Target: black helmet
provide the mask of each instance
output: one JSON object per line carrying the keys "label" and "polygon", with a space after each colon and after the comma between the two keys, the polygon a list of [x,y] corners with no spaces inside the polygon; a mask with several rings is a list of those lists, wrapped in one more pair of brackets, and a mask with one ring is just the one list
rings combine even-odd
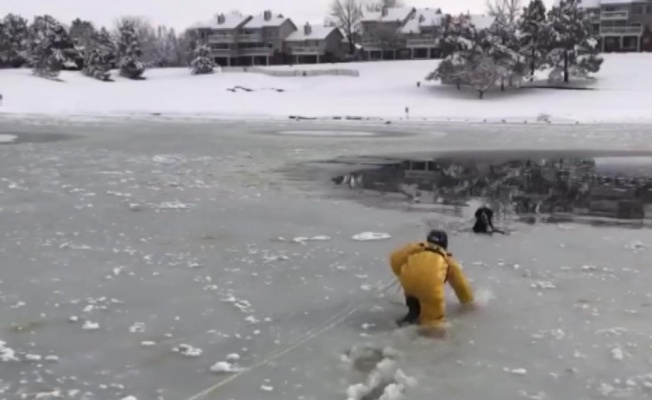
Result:
{"label": "black helmet", "polygon": [[427,242],[441,247],[446,250],[448,245],[448,237],[446,232],[441,230],[431,230],[427,237]]}

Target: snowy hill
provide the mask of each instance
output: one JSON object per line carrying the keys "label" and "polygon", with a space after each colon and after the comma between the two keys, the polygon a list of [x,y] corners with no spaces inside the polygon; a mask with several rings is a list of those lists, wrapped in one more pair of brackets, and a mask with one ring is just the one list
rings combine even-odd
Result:
{"label": "snowy hill", "polygon": [[[437,66],[437,61],[406,61],[275,67],[269,69],[320,69],[343,68],[359,70],[361,76],[275,77],[253,73],[227,72],[204,76],[192,76],[186,68],[149,70],[145,72],[146,81],[128,81],[112,73],[115,82],[105,83],[88,78],[77,72],[63,72],[60,77],[64,82],[50,81],[32,76],[30,70],[0,70],[0,92],[4,98],[0,114],[109,115],[152,114],[221,117],[276,117],[285,119],[292,115],[318,117],[349,116],[405,118],[405,108],[409,107],[410,119],[457,120],[468,121],[494,120],[535,121],[539,115],[549,115],[553,121],[608,122],[652,122],[652,75],[649,71],[652,60],[651,54],[627,54],[623,55],[606,55],[603,69],[594,81],[574,81],[571,86],[588,87],[596,90],[512,89],[502,94],[497,90],[487,93],[485,100],[478,100],[471,88],[460,92],[451,87],[424,81],[424,77]],[[254,91],[228,91],[236,86],[241,86]]]}

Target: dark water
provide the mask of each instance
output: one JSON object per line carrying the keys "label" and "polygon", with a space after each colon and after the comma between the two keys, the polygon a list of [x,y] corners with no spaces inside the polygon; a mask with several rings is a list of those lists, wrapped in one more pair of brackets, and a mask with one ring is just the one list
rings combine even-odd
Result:
{"label": "dark water", "polygon": [[493,152],[464,152],[414,155],[403,159],[393,157],[377,158],[374,166],[368,158],[365,166],[333,178],[334,184],[355,190],[397,194],[412,204],[463,207],[476,207],[486,202],[497,212],[527,221],[535,217],[551,222],[584,219],[597,223],[613,224],[615,219],[625,222],[647,221],[652,215],[652,152],[609,152],[605,151],[567,152],[553,151]]}

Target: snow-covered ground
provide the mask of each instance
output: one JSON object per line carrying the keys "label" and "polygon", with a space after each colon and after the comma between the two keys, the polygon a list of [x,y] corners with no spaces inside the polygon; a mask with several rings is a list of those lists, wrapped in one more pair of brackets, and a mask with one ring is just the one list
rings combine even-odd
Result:
{"label": "snow-covered ground", "polygon": [[[504,93],[494,89],[482,102],[471,89],[458,92],[455,88],[424,81],[424,77],[436,68],[438,61],[407,61],[270,67],[274,69],[315,69],[346,68],[360,70],[360,77],[334,76],[308,77],[274,77],[252,73],[224,73],[207,76],[192,76],[187,68],[148,70],[145,81],[128,81],[112,73],[116,82],[108,83],[91,79],[76,72],[63,72],[60,77],[64,82],[49,81],[32,76],[30,70],[0,70],[0,92],[4,98],[0,113],[16,114],[85,115],[125,115],[161,113],[166,116],[234,117],[238,118],[269,117],[287,118],[292,115],[316,117],[349,116],[374,117],[393,119],[405,118],[407,106],[411,120],[426,118],[432,120],[534,122],[541,116],[547,116],[554,122],[652,122],[652,76],[649,72],[652,59],[651,54],[627,54],[623,55],[606,55],[602,70],[595,81],[575,82],[571,85],[593,88],[597,90],[568,90],[534,89],[510,90]],[[252,92],[227,90],[237,86],[249,88]]]}
{"label": "snow-covered ground", "polygon": [[[452,148],[575,148],[617,146],[629,149],[652,149],[652,135],[646,126],[469,126],[441,124],[436,135],[427,129],[399,133],[386,126],[373,129],[384,136],[326,137],[324,131],[344,127],[308,124],[156,123],[29,125],[2,120],[2,134],[17,135],[16,144],[0,144],[0,265],[0,398],[149,399],[359,399],[371,390],[371,399],[395,400],[402,392],[405,399],[526,399],[649,398],[652,381],[650,307],[650,231],[570,225],[516,225],[514,235],[489,238],[457,233],[450,239],[484,307],[463,315],[450,295],[451,335],[444,341],[418,340],[410,329],[396,330],[393,321],[404,312],[387,263],[387,252],[406,241],[422,238],[428,221],[447,225],[469,223],[451,217],[368,207],[335,196],[328,185],[329,170],[315,168],[302,172],[287,164],[351,155],[380,154]],[[294,130],[320,132],[314,136],[275,134]],[[70,140],[42,140],[66,133]]]}

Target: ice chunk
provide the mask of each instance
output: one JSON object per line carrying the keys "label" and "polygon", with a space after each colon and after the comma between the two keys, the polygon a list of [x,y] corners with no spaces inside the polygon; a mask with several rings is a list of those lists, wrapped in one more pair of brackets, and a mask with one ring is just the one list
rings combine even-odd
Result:
{"label": "ice chunk", "polygon": [[352,239],[358,241],[368,241],[379,240],[388,239],[392,236],[386,233],[368,232],[362,232],[352,236]]}
{"label": "ice chunk", "polygon": [[624,359],[624,354],[623,350],[617,347],[611,350],[612,358],[615,360],[620,361]]}
{"label": "ice chunk", "polygon": [[385,386],[383,393],[378,400],[398,400],[402,399],[404,391],[404,387],[402,385],[394,383],[390,383],[389,385]]}
{"label": "ice chunk", "polygon": [[32,361],[40,361],[42,360],[42,356],[41,355],[33,354],[26,354],[25,356],[25,360]]}
{"label": "ice chunk", "polygon": [[200,349],[187,344],[180,344],[179,346],[173,349],[173,351],[185,356],[192,357],[198,357],[202,354],[202,350]]}
{"label": "ice chunk", "polygon": [[270,392],[274,390],[273,386],[263,384],[262,386],[261,384],[261,390]]}
{"label": "ice chunk", "polygon": [[510,370],[508,369],[506,370],[512,374],[517,375],[523,375],[527,374],[527,370],[524,368],[515,368],[517,369],[512,369]]}
{"label": "ice chunk", "polygon": [[229,361],[233,361],[241,359],[240,358],[239,354],[235,353],[230,353],[232,354],[227,355],[226,359]]}
{"label": "ice chunk", "polygon": [[142,322],[135,322],[129,329],[130,333],[141,333],[145,331],[145,324]]}
{"label": "ice chunk", "polygon": [[99,323],[95,323],[90,321],[85,321],[85,322],[82,327],[83,330],[98,330],[100,326],[99,327]]}
{"label": "ice chunk", "polygon": [[225,361],[220,361],[215,364],[210,368],[211,372],[220,373],[232,373],[242,371],[242,368],[239,367],[229,362]]}
{"label": "ice chunk", "polygon": [[151,347],[156,345],[157,343],[153,341],[142,341],[140,344],[141,346],[146,347]]}
{"label": "ice chunk", "polygon": [[6,346],[6,342],[0,340],[0,361],[4,362],[17,361],[18,361],[18,358],[17,358],[14,350]]}

